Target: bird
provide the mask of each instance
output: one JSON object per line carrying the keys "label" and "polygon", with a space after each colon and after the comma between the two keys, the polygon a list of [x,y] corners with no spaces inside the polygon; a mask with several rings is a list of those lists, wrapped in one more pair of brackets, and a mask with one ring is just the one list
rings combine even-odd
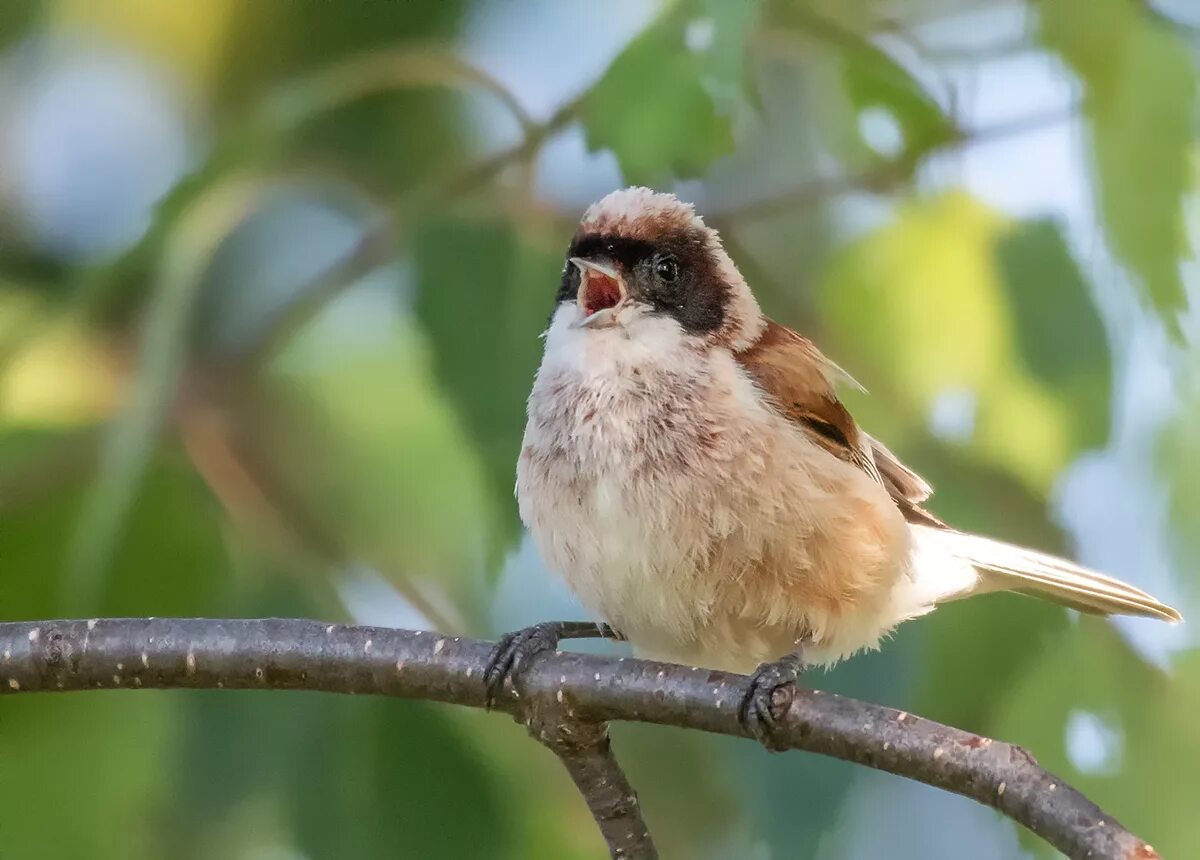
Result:
{"label": "bird", "polygon": [[899,625],[950,601],[997,591],[1025,592],[1085,613],[1134,615],[1180,622],[1180,612],[1131,585],[1055,556],[955,529],[927,510],[932,487],[856,423],[837,392],[857,382],[807,338],[767,317],[719,237],[687,201],[643,186],[616,190],[587,208],[569,245],[527,408],[527,423],[517,464],[516,492],[520,516],[544,562],[563,577],[594,620],[537,624],[502,637],[483,676],[491,702],[538,655],[565,639],[600,636],[627,640],[640,657],[751,675],[738,714],[747,732],[767,744],[804,668],[831,664],[877,645]]}

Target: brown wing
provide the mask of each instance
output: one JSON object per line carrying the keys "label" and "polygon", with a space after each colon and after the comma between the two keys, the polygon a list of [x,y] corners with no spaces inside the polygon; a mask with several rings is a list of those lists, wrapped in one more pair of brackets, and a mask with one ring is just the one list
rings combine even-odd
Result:
{"label": "brown wing", "polygon": [[878,441],[868,436],[871,444],[877,468],[889,493],[908,521],[941,528],[948,528],[945,523],[933,515],[921,505],[932,495],[933,490],[930,484],[902,463],[888,448]]}
{"label": "brown wing", "polygon": [[889,449],[876,439],[869,437],[875,459],[881,474],[895,496],[916,503],[922,502],[929,498],[933,492],[932,488],[925,480],[902,463]]}
{"label": "brown wing", "polygon": [[822,354],[812,342],[784,326],[769,320],[765,331],[753,345],[735,356],[741,365],[780,411],[814,442],[833,455],[858,467],[884,486],[908,521],[939,526],[944,525],[919,505],[933,492],[927,483],[904,465],[883,445],[859,429],[848,411],[836,396],[835,383],[841,378],[857,385],[852,378]]}

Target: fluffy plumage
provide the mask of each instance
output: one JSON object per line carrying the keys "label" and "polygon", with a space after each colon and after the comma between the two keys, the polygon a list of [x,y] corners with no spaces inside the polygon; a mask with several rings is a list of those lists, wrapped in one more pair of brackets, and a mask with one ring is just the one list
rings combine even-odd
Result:
{"label": "fluffy plumage", "polygon": [[835,393],[835,383],[849,377],[808,340],[766,318],[716,235],[692,209],[672,196],[638,188],[613,193],[586,211],[568,257],[583,256],[620,274],[628,295],[600,326],[587,325],[577,297],[584,279],[568,264],[529,403],[529,418],[518,467],[517,490],[521,514],[547,564],[562,573],[590,611],[619,629],[644,655],[742,672],[803,645],[808,661],[828,663],[875,644],[899,622],[926,613],[943,601],[1001,588],[1030,591],[1084,611],[1129,613],[1178,620],[1178,613],[1137,589],[1063,560],[950,530],[923,507],[931,488],[881,444],[859,429]]}

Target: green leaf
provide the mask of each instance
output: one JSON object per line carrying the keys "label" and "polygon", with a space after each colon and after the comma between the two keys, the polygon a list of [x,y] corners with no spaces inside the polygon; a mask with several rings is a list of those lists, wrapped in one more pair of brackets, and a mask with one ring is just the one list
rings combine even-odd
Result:
{"label": "green leaf", "polygon": [[[380,4],[351,11],[324,4],[297,5],[289,0],[264,0],[250,4],[236,4],[240,15],[231,29],[218,71],[217,94],[224,108],[245,104],[305,72],[362,52],[420,40],[445,42],[456,35],[469,4],[464,0],[412,0],[403,4]],[[398,141],[387,142],[394,147]]]}
{"label": "green leaf", "polygon": [[418,315],[430,337],[437,377],[463,422],[484,463],[494,507],[499,514],[493,551],[504,549],[519,532],[512,487],[525,420],[525,404],[542,348],[539,338],[553,303],[553,292],[561,274],[563,250],[545,236],[518,236],[508,223],[496,221],[441,221],[426,224],[418,230],[415,246]]}
{"label": "green leaf", "polygon": [[295,336],[262,384],[248,388],[228,406],[238,428],[236,447],[253,465],[268,496],[255,525],[281,525],[309,552],[329,563],[358,562],[370,565],[399,585],[427,579],[462,598],[458,606],[476,604],[479,593],[477,576],[493,509],[482,469],[463,425],[437,385],[426,340],[410,318],[402,318],[355,345],[346,345],[339,330],[333,351],[318,325]]}
{"label": "green leaf", "polygon": [[996,711],[1047,649],[1055,645],[1069,623],[1067,614],[1061,607],[1016,594],[996,594],[948,604],[920,621],[928,654],[914,709],[928,717],[986,735],[994,732]]}
{"label": "green leaf", "polygon": [[[84,857],[106,860],[175,856],[158,841],[159,832],[152,824],[170,790],[169,753],[176,713],[165,695],[93,691],[74,696],[49,695],[6,697],[0,707],[0,755],[4,777],[0,782],[0,804],[21,813],[6,816],[3,827],[4,855],[11,858]],[[76,782],[77,790],[70,791],[70,813],[51,798],[63,798],[65,783]]]}
{"label": "green leaf", "polygon": [[504,813],[507,803],[486,759],[434,705],[379,699],[328,698],[314,704],[318,718],[309,721],[304,754],[296,756],[288,784],[289,807],[299,846],[308,857],[319,858],[440,857],[513,857],[512,830]]}
{"label": "green leaf", "polygon": [[1014,325],[1015,311],[1000,279],[995,249],[1008,226],[1003,218],[964,193],[952,193],[901,207],[892,223],[860,238],[840,252],[819,297],[832,336],[827,350],[878,396],[852,399],[852,408],[868,430],[895,428],[888,441],[901,446],[904,430],[925,432],[930,411],[944,392],[964,392],[977,402],[969,447],[980,459],[1013,472],[1031,489],[1044,497],[1070,455],[1080,447],[1072,405],[1025,367]]}
{"label": "green leaf", "polygon": [[701,54],[704,64],[701,80],[714,99],[719,108],[726,107],[743,98],[757,104],[758,97],[747,55],[748,51],[747,40],[758,24],[764,8],[764,0],[702,0],[698,10],[700,17],[694,19],[691,26],[699,28],[700,34],[705,34],[705,28],[711,26],[711,39],[706,46],[702,46]]}
{"label": "green leaf", "polygon": [[6,46],[11,42],[23,36],[31,23],[37,22],[38,17],[46,13],[45,4],[34,0],[10,0],[0,6],[0,46]]}
{"label": "green leaf", "polygon": [[[150,459],[138,494],[126,516],[127,528],[113,544],[111,571],[89,609],[95,613],[121,616],[221,614],[231,587],[229,559],[223,536],[223,514],[188,464],[161,451]],[[11,619],[61,617],[69,611],[63,600],[63,579],[66,572],[72,532],[90,489],[90,474],[74,446],[64,446],[55,459],[45,456],[43,486],[37,486],[32,475],[28,476],[29,492],[3,511],[5,526],[0,533],[0,616]],[[0,452],[13,443],[6,437],[0,440]],[[19,451],[28,444],[16,439]]]}
{"label": "green leaf", "polygon": [[[777,799],[785,803],[795,799],[783,793],[775,794],[779,781],[768,776],[762,767],[762,756],[726,739],[650,725],[613,723],[612,727],[613,747],[632,785],[639,790],[639,801],[648,820],[653,823],[655,840],[664,857],[702,857],[735,827],[743,810],[733,776],[741,764],[763,779],[746,778],[759,791],[753,804],[769,823],[775,823],[771,801]],[[688,786],[687,791],[672,791],[671,786]],[[737,856],[727,851],[707,856]],[[765,827],[755,835],[767,836]],[[785,819],[791,824],[800,815]]]}
{"label": "green leaf", "polygon": [[1108,437],[1112,368],[1105,330],[1082,275],[1057,225],[1045,220],[1024,223],[1000,236],[995,246],[999,271],[1014,317],[1014,330],[1022,356],[1031,372],[1072,408],[1067,412],[1072,420],[1077,447],[1102,446]]}
{"label": "green leaf", "polygon": [[1196,528],[1200,520],[1200,434],[1196,431],[1200,423],[1200,364],[1197,360],[1197,350],[1192,348],[1192,374],[1182,382],[1184,388],[1178,410],[1164,429],[1158,445],[1158,470],[1168,487],[1172,520],[1179,543],[1178,551],[1181,558],[1181,573],[1185,571],[1190,575],[1180,580],[1188,587],[1193,598],[1200,590],[1196,573],[1200,568],[1200,531]]}
{"label": "green leaf", "polygon": [[[1200,706],[1200,653],[1194,650],[1177,656],[1169,673],[1142,662],[1108,622],[1085,617],[1055,641],[1046,645],[1039,658],[1000,701],[994,726],[999,738],[1030,748],[1043,766],[1064,778],[1133,831],[1147,839],[1163,857],[1189,856],[1200,839],[1200,821],[1194,813],[1195,799],[1200,793],[1200,771],[1179,765],[1200,759],[1200,734],[1196,733],[1194,716]],[[1082,743],[1077,730],[1083,721],[1101,725],[1111,734],[1112,744]],[[1164,775],[1169,775],[1171,791],[1162,791]],[[1037,846],[1044,856],[1052,856],[1044,845]],[[1070,754],[1073,730],[1075,754]]]}
{"label": "green leaf", "polygon": [[1105,224],[1113,249],[1137,277],[1145,293],[1170,329],[1178,333],[1177,312],[1187,305],[1179,270],[1179,258],[1184,249],[1181,204],[1190,179],[1190,159],[1193,151],[1197,93],[1194,60],[1179,36],[1150,16],[1140,3],[1129,0],[1065,0],[1040,5],[1045,45],[1058,52],[1084,83],[1084,109],[1090,121],[1095,174]]}
{"label": "green leaf", "polygon": [[899,126],[903,136],[903,153],[912,160],[952,139],[956,129],[938,104],[908,70],[883,51],[864,39],[860,43],[842,49],[842,77],[847,96],[858,112],[874,108],[886,110]]}
{"label": "green leaf", "polygon": [[628,182],[649,184],[667,175],[689,177],[701,174],[715,158],[731,152],[734,145],[731,118],[719,110],[713,95],[715,73],[729,74],[738,65],[731,60],[746,20],[721,18],[713,22],[728,25],[716,28],[712,44],[695,50],[687,44],[687,30],[692,4],[682,4],[650,26],[626,47],[583,101],[580,111],[589,149],[612,149]]}
{"label": "green leaf", "polygon": [[880,156],[873,143],[864,138],[860,121],[865,110],[883,110],[894,121],[902,139],[898,153],[882,153],[911,167],[921,155],[955,137],[956,127],[932,95],[907,68],[871,41],[868,21],[847,6],[823,11],[809,3],[778,2],[771,5],[768,22],[771,38],[795,66],[802,69],[802,84],[812,90],[810,116],[818,119],[811,126],[828,138],[829,144],[840,160],[849,165]]}
{"label": "green leaf", "polygon": [[193,691],[179,698],[180,739],[170,762],[176,778],[164,818],[167,855],[185,860],[237,856],[265,829],[261,820],[254,821],[254,833],[239,832],[239,813],[257,797],[282,796],[287,790],[288,773],[314,733],[314,722],[323,702],[315,696],[278,691],[260,695],[211,691]]}
{"label": "green leaf", "polygon": [[258,200],[262,185],[253,181],[236,181],[212,188],[187,211],[165,243],[157,285],[146,312],[146,321],[140,346],[138,370],[128,407],[111,427],[101,457],[102,466],[74,542],[66,586],[70,608],[77,612],[91,612],[103,588],[103,578],[136,497],[156,440],[184,369],[188,351],[188,329],[204,272],[217,246]]}

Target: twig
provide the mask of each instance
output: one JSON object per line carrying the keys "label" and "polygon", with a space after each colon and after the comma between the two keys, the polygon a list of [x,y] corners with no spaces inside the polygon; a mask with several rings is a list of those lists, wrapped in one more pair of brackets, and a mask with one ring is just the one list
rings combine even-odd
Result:
{"label": "twig", "polygon": [[455,51],[440,45],[407,44],[402,46],[366,51],[321,68],[273,94],[261,109],[262,119],[277,137],[287,134],[314,117],[375,93],[429,86],[439,86],[463,90],[475,88],[487,93],[503,107],[524,130],[534,126],[534,121],[514,94],[490,73],[466,60]]}
{"label": "twig", "polygon": [[[486,703],[481,675],[490,652],[490,643],[423,632],[323,624],[304,620],[98,619],[0,624],[0,693],[126,688],[179,688],[298,689],[387,695],[479,707]],[[888,708],[817,691],[796,695],[775,736],[781,746],[820,753],[915,779],[978,800],[1020,823],[1070,857],[1151,860],[1160,855],[1073,788],[1039,766],[1026,750]],[[735,712],[748,683],[744,676],[646,661],[556,651],[534,662],[522,675],[519,686],[496,705],[542,731],[556,711],[574,721],[559,724],[574,731],[586,725],[593,734],[563,760],[583,791],[614,856],[653,856],[648,836],[635,841],[630,827],[642,825],[637,805],[596,727],[610,720],[639,721],[746,737]],[[625,832],[630,843],[612,842]],[[617,780],[605,790],[600,779]],[[639,844],[647,853],[631,853]]]}
{"label": "twig", "polygon": [[637,796],[612,751],[606,724],[578,719],[570,709],[559,705],[547,709],[545,702],[535,699],[533,707],[527,706],[527,724],[532,735],[553,751],[564,765],[589,808],[613,857],[628,860],[655,860],[658,854],[642,815]]}
{"label": "twig", "polygon": [[[249,339],[245,348],[222,358],[223,365],[245,368],[260,365],[284,344],[290,335],[345,289],[393,259],[398,249],[397,235],[400,225],[395,217],[381,217],[365,229],[361,238],[345,255],[317,274],[296,292],[296,297],[263,325],[258,335]],[[547,120],[526,125],[521,141],[479,161],[460,172],[412,192],[394,207],[410,223],[448,204],[465,194],[490,182],[507,167],[532,157],[547,140],[561,131],[575,119],[583,95],[563,104]]]}
{"label": "twig", "polygon": [[582,103],[590,91],[586,91],[578,96],[563,103],[545,120],[526,127],[523,140],[469,168],[441,184],[432,193],[431,198],[443,204],[457,198],[465,193],[488,183],[507,166],[531,158],[546,141],[568,127],[576,118]]}
{"label": "twig", "polygon": [[228,368],[245,368],[261,364],[284,346],[289,336],[316,315],[318,311],[344,290],[389,262],[394,252],[393,229],[390,219],[381,216],[376,222],[366,227],[359,239],[345,255],[335,260],[296,291],[296,296],[265,321],[256,335],[247,339],[243,346],[221,357],[221,364]]}
{"label": "twig", "polygon": [[1077,112],[1073,106],[1034,113],[975,129],[959,130],[930,149],[917,153],[904,152],[895,157],[882,160],[859,173],[827,177],[818,177],[797,187],[766,198],[726,207],[705,218],[712,223],[724,225],[738,224],[769,217],[836,195],[856,190],[881,191],[911,176],[921,160],[936,152],[1003,140],[1067,120]]}

